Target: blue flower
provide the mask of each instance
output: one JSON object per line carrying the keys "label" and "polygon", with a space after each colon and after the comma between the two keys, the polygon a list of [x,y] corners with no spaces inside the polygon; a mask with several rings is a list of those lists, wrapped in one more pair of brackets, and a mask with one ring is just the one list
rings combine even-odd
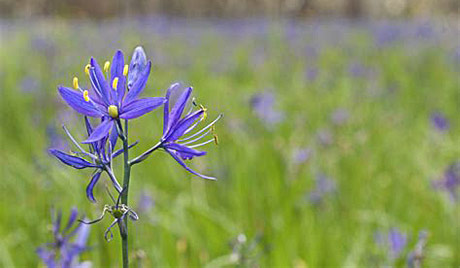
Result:
{"label": "blue flower", "polygon": [[438,189],[447,191],[453,201],[456,201],[458,197],[457,196],[457,190],[460,185],[460,161],[456,161],[448,166],[443,175],[440,179],[433,182],[434,189]]}
{"label": "blue flower", "polygon": [[[100,140],[89,143],[89,152],[85,151],[77,142],[66,128],[64,127],[65,132],[80,151],[73,154],[69,154],[57,149],[51,149],[48,151],[63,163],[76,169],[93,168],[94,170],[91,180],[86,189],[86,193],[89,200],[93,202],[96,201],[93,194],[94,187],[100,178],[102,172],[106,170],[115,188],[120,192],[122,189],[112,172],[110,167],[113,159],[122,153],[123,149],[112,152],[116,144],[116,136],[111,135],[107,135]],[[91,136],[93,129],[87,117],[85,115],[85,123],[88,136]],[[136,146],[137,142],[130,145],[129,148]],[[92,160],[89,161],[82,157],[85,156]]]}
{"label": "blue flower", "polygon": [[[124,65],[124,57],[122,51],[117,51],[113,57],[109,73],[110,62],[104,63],[104,71],[108,73],[106,78],[103,72],[95,59],[91,58],[90,62],[85,68],[85,72],[89,76],[91,84],[91,91],[85,90],[79,88],[78,79],[74,78],[73,85],[78,91],[61,86],[58,87],[58,91],[67,104],[80,113],[90,117],[103,118],[101,123],[83,143],[91,143],[102,139],[111,131],[116,133],[116,128],[115,121],[122,119],[133,119],[143,115],[162,105],[165,101],[163,97],[138,98],[139,94],[143,91],[150,73],[151,65],[149,60],[145,65],[145,54],[140,56],[142,48],[137,48],[131,63],[133,75],[128,76],[128,65]],[[126,85],[127,75],[129,80],[129,90],[126,94]]]}
{"label": "blue flower", "polygon": [[[53,242],[45,244],[37,249],[37,253],[44,263],[49,267],[61,267],[65,268],[78,266],[78,257],[83,251],[87,250],[86,243],[89,233],[89,226],[79,224],[75,227],[73,227],[78,215],[77,208],[72,208],[69,218],[65,226],[61,231],[61,225],[62,213],[58,212],[53,220],[53,227],[52,229],[54,240]],[[74,236],[73,242],[70,242]]]}
{"label": "blue flower", "polygon": [[[198,127],[199,123],[203,121],[206,117],[206,108],[200,105],[199,110],[193,111],[193,106],[197,106],[191,98],[192,91],[192,87],[182,88],[180,84],[174,83],[168,90],[166,96],[166,101],[164,108],[163,137],[161,138],[159,147],[164,149],[167,152],[182,166],[191,173],[205,179],[215,180],[215,178],[203,175],[196,172],[188,167],[183,160],[190,160],[196,157],[205,155],[206,151],[201,151],[194,149],[212,142],[217,142],[217,136],[213,135],[213,125],[222,117],[222,114],[209,124],[202,128],[197,132],[186,137],[183,137]],[[185,107],[191,102],[193,105],[183,117]],[[212,134],[212,138],[206,141],[197,143],[209,134]],[[173,102],[173,96],[178,96],[177,101]]]}
{"label": "blue flower", "polygon": [[407,242],[407,235],[401,232],[396,228],[393,228],[389,231],[388,236],[388,240],[391,257],[395,259],[399,256],[406,246]]}
{"label": "blue flower", "polygon": [[449,121],[442,113],[438,112],[433,112],[431,115],[431,120],[432,126],[436,129],[441,132],[446,132],[450,127]]}

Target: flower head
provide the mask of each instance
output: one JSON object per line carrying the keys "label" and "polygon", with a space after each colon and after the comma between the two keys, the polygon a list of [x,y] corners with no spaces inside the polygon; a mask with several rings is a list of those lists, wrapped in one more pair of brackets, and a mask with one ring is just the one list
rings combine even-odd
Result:
{"label": "flower head", "polygon": [[[146,62],[146,58],[138,55],[141,52],[134,53],[134,57],[131,63],[133,69],[131,76],[128,66],[124,64],[124,58],[123,54],[120,50],[115,53],[111,65],[108,61],[104,66],[105,74],[95,59],[91,58],[90,62],[85,68],[85,73],[89,76],[91,87],[89,90],[84,90],[79,87],[78,83],[78,79],[74,79],[74,86],[78,90],[74,90],[59,85],[58,90],[61,96],[67,103],[70,106],[78,112],[87,116],[105,119],[92,133],[84,143],[91,143],[102,139],[111,131],[116,132],[116,128],[115,121],[120,119],[133,119],[143,115],[162,105],[165,101],[163,97],[138,98],[139,94],[143,91],[150,73],[151,61]],[[126,92],[126,84],[127,77],[131,83],[128,87],[128,92]],[[136,52],[140,49],[136,47]],[[140,57],[145,60],[139,60]]]}
{"label": "flower head", "polygon": [[[196,157],[205,155],[206,151],[201,151],[194,149],[212,142],[217,142],[217,136],[213,134],[215,124],[223,115],[219,115],[216,119],[193,134],[183,137],[188,134],[197,129],[200,123],[207,118],[206,109],[203,105],[197,105],[191,97],[192,91],[192,87],[184,88],[179,84],[175,82],[168,90],[166,96],[166,102],[164,106],[164,111],[163,134],[160,147],[170,154],[178,163],[191,173],[205,179],[215,180],[215,178],[203,175],[196,172],[191,169],[185,164],[183,160],[190,160]],[[204,142],[199,142],[208,135],[212,137]],[[185,114],[184,112],[187,106],[191,106]],[[199,107],[194,111],[193,107]]]}
{"label": "flower head", "polygon": [[54,238],[54,241],[37,248],[37,253],[44,263],[49,267],[76,267],[78,264],[78,257],[83,251],[87,250],[86,243],[89,233],[89,226],[86,226],[79,224],[75,227],[73,227],[78,215],[76,208],[72,208],[69,218],[65,227],[61,229],[61,222],[62,216],[61,212],[56,213],[53,223],[52,229]]}
{"label": "flower head", "polygon": [[431,122],[433,127],[437,130],[441,132],[446,132],[450,127],[449,121],[448,120],[442,113],[438,112],[434,112],[431,116]]}
{"label": "flower head", "polygon": [[[67,129],[68,128],[62,127],[70,139],[79,150],[79,151],[70,153],[70,154],[57,149],[51,149],[48,151],[63,163],[76,169],[93,168],[94,170],[91,180],[86,189],[86,193],[89,200],[93,202],[96,201],[93,194],[93,190],[96,184],[99,180],[102,172],[107,171],[115,188],[120,192],[122,188],[111,172],[110,166],[111,168],[112,159],[123,153],[123,149],[112,151],[116,144],[117,136],[114,136],[112,131],[111,136],[107,135],[100,140],[89,143],[89,152],[83,149],[73,137]],[[88,136],[90,136],[94,131],[87,117],[84,118]],[[137,142],[130,145],[129,148],[136,146]],[[108,120],[103,118],[102,120]]]}
{"label": "flower head", "polygon": [[433,182],[433,186],[437,189],[444,190],[448,192],[453,200],[457,200],[457,190],[460,185],[460,161],[457,161],[448,166],[443,175],[440,179]]}
{"label": "flower head", "polygon": [[254,95],[251,99],[251,105],[254,112],[265,124],[268,127],[272,127],[277,124],[281,122],[284,118],[284,114],[275,108],[276,100],[275,95],[271,92],[263,92]]}

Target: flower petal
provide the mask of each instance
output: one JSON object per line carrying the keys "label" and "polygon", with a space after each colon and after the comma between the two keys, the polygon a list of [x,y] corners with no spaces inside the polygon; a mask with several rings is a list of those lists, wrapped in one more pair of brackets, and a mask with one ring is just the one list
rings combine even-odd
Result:
{"label": "flower petal", "polygon": [[90,63],[91,67],[90,72],[90,79],[94,90],[98,92],[101,95],[102,99],[106,105],[108,105],[112,104],[111,101],[111,95],[110,88],[108,84],[100,67],[97,62],[94,58],[91,58]]}
{"label": "flower petal", "polygon": [[180,138],[191,125],[205,112],[201,109],[189,115],[181,120],[171,129],[170,130],[165,137],[165,141],[174,141]]}
{"label": "flower petal", "polygon": [[98,141],[102,139],[108,135],[111,128],[113,127],[114,123],[113,119],[110,119],[103,121],[92,133],[86,140],[81,143],[90,143]]}
{"label": "flower petal", "polygon": [[97,170],[93,175],[91,180],[86,189],[86,194],[88,199],[92,202],[96,202],[96,198],[95,200],[93,193],[93,190],[100,177],[102,171],[101,170]]}
{"label": "flower petal", "polygon": [[116,124],[114,124],[112,128],[112,130],[110,134],[109,141],[112,147],[112,149],[114,149],[116,145],[118,138],[118,132]]}
{"label": "flower petal", "polygon": [[121,77],[123,76],[124,60],[124,56],[121,50],[118,50],[114,55],[112,60],[111,69],[111,80],[116,77]]}
{"label": "flower petal", "polygon": [[149,112],[158,107],[164,103],[165,103],[166,99],[162,97],[150,97],[152,98],[148,98],[138,99],[131,102],[131,103],[124,107],[122,113],[120,114],[120,118],[127,119],[131,119],[139,117]]}
{"label": "flower petal", "polygon": [[71,227],[75,221],[78,215],[78,212],[76,207],[73,207],[71,211],[71,213],[69,217],[69,219],[65,228],[63,231],[63,233],[67,232]]}
{"label": "flower petal", "polygon": [[216,180],[216,178],[208,176],[203,175],[194,171],[187,166],[182,160],[179,156],[177,156],[175,152],[172,151],[167,148],[164,149],[177,161],[177,162],[189,172],[204,179],[212,180]]}
{"label": "flower petal", "polygon": [[86,102],[84,98],[82,93],[70,89],[65,87],[60,86],[59,85],[58,90],[61,96],[68,105],[78,112],[85,115],[93,117],[99,117],[103,116],[103,113],[96,108],[91,102]]}
{"label": "flower petal", "polygon": [[176,84],[172,84],[168,89],[166,95],[166,101],[164,105],[163,125],[163,136],[167,131],[169,115],[169,105],[171,93],[173,89],[177,86],[178,86],[178,83],[174,83]]}
{"label": "flower petal", "polygon": [[167,147],[169,149],[175,150],[180,157],[185,160],[189,160],[196,156],[201,156],[206,155],[206,152],[204,151],[199,151],[189,147],[175,143],[171,143],[164,146]]}
{"label": "flower petal", "polygon": [[56,157],[62,162],[67,165],[71,166],[77,169],[81,169],[89,167],[97,167],[95,164],[91,163],[80,157],[76,156],[70,155],[59,150],[54,149],[50,149],[49,152]]}
{"label": "flower petal", "polygon": [[151,67],[151,63],[150,60],[147,64],[147,65],[140,75],[139,75],[138,79],[134,82],[132,87],[126,95],[126,98],[125,98],[123,103],[128,104],[134,100],[135,100],[138,95],[142,92],[145,86],[149,76]]}
{"label": "flower petal", "polygon": [[147,58],[145,53],[142,47],[138,46],[139,47],[136,47],[133,53],[129,68],[128,77],[128,89],[132,89],[132,88],[134,84],[138,79],[141,75],[147,65]]}
{"label": "flower petal", "polygon": [[180,96],[177,100],[169,115],[168,122],[168,132],[175,125],[180,118],[187,103],[187,101],[191,95],[192,91],[192,87],[188,87]]}

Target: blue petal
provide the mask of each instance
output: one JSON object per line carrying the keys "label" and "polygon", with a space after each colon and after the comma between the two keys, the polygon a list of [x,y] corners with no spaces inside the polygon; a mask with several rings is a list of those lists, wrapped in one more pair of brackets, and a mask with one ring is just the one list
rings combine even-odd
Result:
{"label": "blue petal", "polygon": [[138,46],[139,47],[136,47],[133,53],[129,68],[128,79],[128,89],[131,89],[136,81],[137,81],[147,66],[147,57],[142,47]]}
{"label": "blue petal", "polygon": [[110,119],[103,121],[92,133],[86,140],[81,143],[90,143],[98,141],[102,139],[108,135],[111,128],[113,127],[114,123],[113,119]]}
{"label": "blue petal", "polygon": [[199,151],[189,147],[175,143],[171,143],[164,146],[167,148],[173,150],[177,151],[176,152],[181,158],[185,160],[189,160],[196,156],[198,157],[206,154],[207,153],[203,151]]}
{"label": "blue petal", "polygon": [[111,92],[110,87],[105,79],[104,75],[100,67],[97,62],[94,58],[91,58],[90,63],[91,67],[90,72],[90,79],[93,86],[94,91],[95,90],[101,95],[102,99],[106,105],[108,105],[112,104],[111,101]]}
{"label": "blue petal", "polygon": [[166,99],[162,97],[150,97],[152,98],[148,98],[138,99],[133,101],[129,104],[128,105],[123,107],[123,110],[121,114],[120,113],[120,118],[127,119],[131,119],[139,117],[149,112],[165,103]]}
{"label": "blue petal", "polygon": [[100,177],[101,173],[101,170],[97,170],[99,171],[95,172],[91,180],[86,189],[86,194],[88,199],[92,202],[96,202],[96,198],[95,200],[93,193],[93,190]]}
{"label": "blue petal", "polygon": [[180,138],[189,127],[205,112],[202,110],[198,110],[179,121],[169,132],[165,137],[165,141],[174,141]]}
{"label": "blue petal", "polygon": [[118,132],[116,124],[114,124],[112,128],[112,130],[110,134],[109,141],[112,146],[112,149],[116,149],[115,148],[118,138]]}
{"label": "blue petal", "polygon": [[178,99],[171,111],[169,115],[168,122],[168,128],[167,126],[168,131],[176,125],[180,118],[187,103],[187,101],[191,95],[192,91],[192,90],[191,86],[184,91]]}
{"label": "blue petal", "polygon": [[85,115],[93,117],[99,117],[103,116],[103,113],[96,108],[91,102],[87,102],[85,101],[82,93],[65,87],[59,86],[58,89],[59,93],[66,103],[78,112]]}
{"label": "blue petal", "polygon": [[114,77],[118,77],[119,81],[118,79],[117,89],[116,93],[112,91],[112,95],[116,95],[117,96],[116,101],[120,104],[122,100],[125,93],[125,85],[126,79],[124,75],[123,76],[124,64],[124,56],[122,52],[123,51],[118,50],[113,57],[111,68],[111,81],[110,85],[112,85]]}
{"label": "blue petal", "polygon": [[136,98],[143,90],[145,86],[149,76],[151,67],[151,63],[150,60],[147,64],[147,65],[136,81],[134,83],[132,87],[128,92],[124,101],[125,104],[129,104],[131,102],[136,99]]}
{"label": "blue petal", "polygon": [[164,105],[163,125],[163,136],[167,131],[169,115],[169,105],[171,93],[172,91],[178,84],[176,83],[177,84],[172,84],[168,89],[166,95],[166,101]]}
{"label": "blue petal", "polygon": [[203,175],[194,171],[187,166],[182,160],[179,156],[177,156],[175,152],[172,151],[167,148],[164,149],[177,161],[177,162],[189,172],[204,179],[215,180],[216,180],[216,178]]}
{"label": "blue petal", "polygon": [[59,160],[65,164],[73,167],[77,169],[81,169],[89,167],[97,167],[95,164],[91,163],[80,157],[75,156],[67,154],[59,150],[54,149],[50,149],[49,152],[59,159]]}
{"label": "blue petal", "polygon": [[78,212],[76,207],[73,207],[71,211],[71,213],[69,217],[69,219],[65,228],[63,231],[64,233],[68,231],[72,226],[76,219],[78,215]]}

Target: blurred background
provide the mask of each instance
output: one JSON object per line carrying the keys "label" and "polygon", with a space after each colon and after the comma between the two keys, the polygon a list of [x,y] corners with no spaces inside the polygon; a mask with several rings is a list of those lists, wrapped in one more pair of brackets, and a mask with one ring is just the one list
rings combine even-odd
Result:
{"label": "blurred background", "polygon": [[[51,217],[53,209],[61,210],[66,220],[72,207],[93,220],[110,201],[105,191],[110,180],[104,175],[95,190],[97,204],[90,203],[84,194],[92,171],[71,169],[49,155],[47,149],[75,150],[61,128],[64,123],[79,141],[86,139],[83,118],[64,103],[56,91],[59,84],[71,87],[73,76],[79,77],[81,87],[90,86],[83,69],[91,56],[101,63],[110,59],[117,49],[122,49],[128,62],[135,47],[142,44],[152,64],[152,71],[143,96],[163,96],[170,84],[177,81],[193,86],[196,99],[207,107],[211,120],[221,112],[225,115],[216,128],[220,144],[205,147],[209,154],[189,162],[194,169],[218,178],[217,182],[203,181],[187,173],[167,154],[157,153],[132,171],[130,206],[139,214],[140,220],[130,224],[131,264],[140,267],[164,266],[231,267],[460,267],[460,215],[459,200],[460,170],[460,48],[459,1],[451,0],[283,0],[110,1],[0,0],[0,263],[0,267],[40,267],[44,265],[36,253],[36,248],[53,240]],[[91,228],[86,251],[78,258],[95,266],[121,266],[119,234],[108,244],[102,236],[111,221],[105,219]],[[137,156],[158,141],[162,133],[162,111],[157,110],[130,123],[130,141],[141,141],[130,153]],[[116,174],[122,174],[121,159],[116,159]]]}

